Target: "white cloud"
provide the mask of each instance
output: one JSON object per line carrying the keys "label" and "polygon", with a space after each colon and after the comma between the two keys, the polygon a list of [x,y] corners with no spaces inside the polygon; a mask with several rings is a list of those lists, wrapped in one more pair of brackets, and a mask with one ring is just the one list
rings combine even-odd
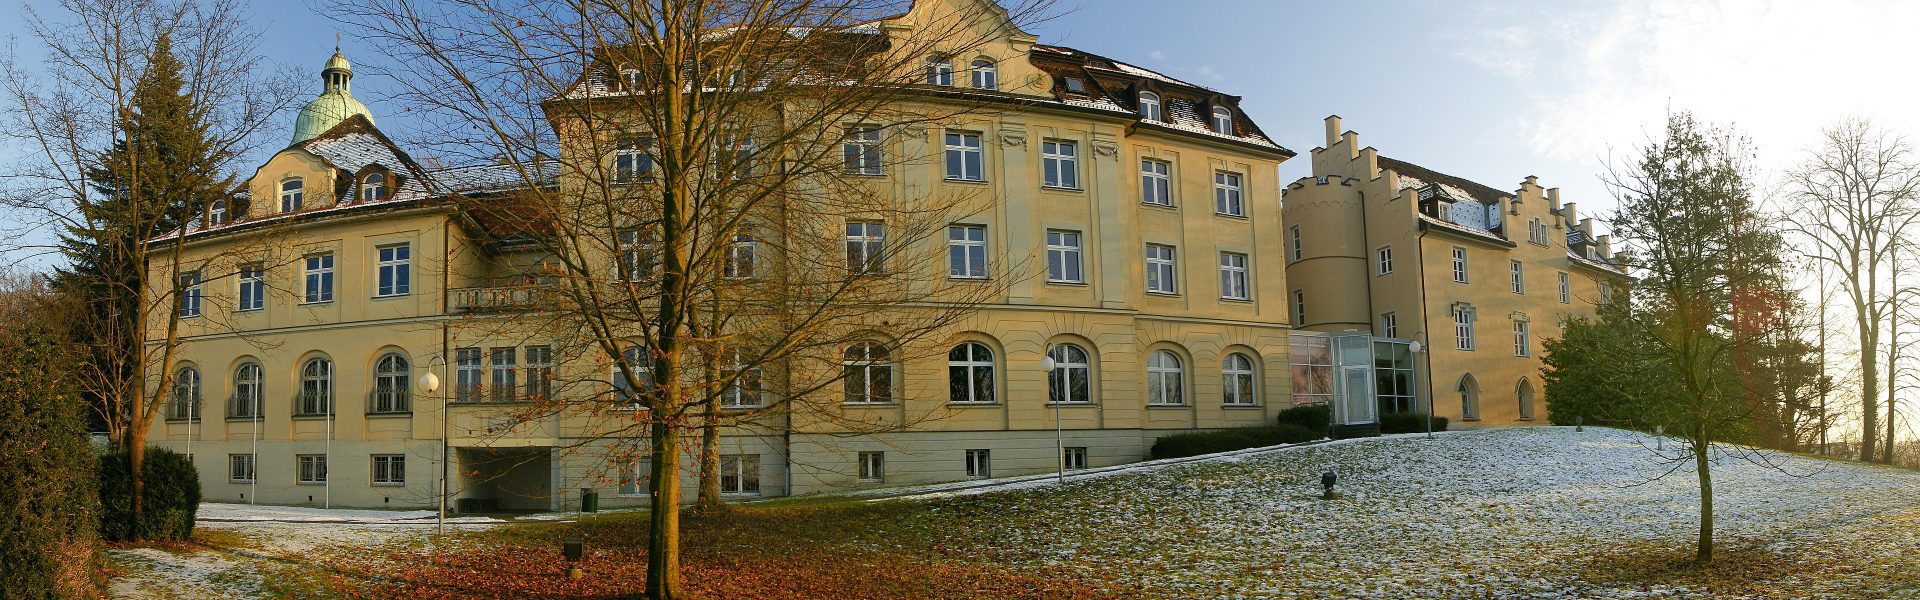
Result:
{"label": "white cloud", "polygon": [[1158,61],[1164,61],[1167,57],[1163,51],[1155,49],[1148,52],[1148,58]]}

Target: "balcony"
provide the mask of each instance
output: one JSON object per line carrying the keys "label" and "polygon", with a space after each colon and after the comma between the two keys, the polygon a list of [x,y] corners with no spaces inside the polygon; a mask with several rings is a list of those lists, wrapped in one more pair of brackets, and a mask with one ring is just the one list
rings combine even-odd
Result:
{"label": "balcony", "polygon": [[449,310],[450,314],[475,314],[526,311],[545,305],[555,292],[550,286],[532,285],[500,286],[456,288],[450,289]]}

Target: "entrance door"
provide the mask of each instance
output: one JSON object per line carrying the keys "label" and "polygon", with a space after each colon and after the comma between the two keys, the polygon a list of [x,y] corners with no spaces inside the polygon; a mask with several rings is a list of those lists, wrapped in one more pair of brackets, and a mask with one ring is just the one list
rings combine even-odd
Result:
{"label": "entrance door", "polygon": [[1340,389],[1340,408],[1338,418],[1339,424],[1364,424],[1376,422],[1376,406],[1374,390],[1374,374],[1369,366],[1343,366],[1339,368]]}

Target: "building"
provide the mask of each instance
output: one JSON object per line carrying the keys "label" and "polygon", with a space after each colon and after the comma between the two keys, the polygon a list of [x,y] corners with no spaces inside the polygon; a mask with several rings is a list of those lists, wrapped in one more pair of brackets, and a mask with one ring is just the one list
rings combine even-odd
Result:
{"label": "building", "polygon": [[[1578,216],[1575,203],[1561,201],[1558,188],[1543,188],[1529,175],[1512,193],[1379,155],[1333,117],[1326,118],[1326,146],[1312,150],[1312,176],[1292,182],[1283,193],[1288,291],[1295,325],[1301,330],[1399,340],[1380,347],[1381,360],[1412,368],[1376,378],[1377,411],[1424,412],[1430,396],[1434,413],[1465,427],[1544,423],[1547,416],[1541,394],[1541,340],[1558,336],[1563,317],[1592,314],[1626,278],[1624,257],[1613,253],[1608,235],[1595,235],[1592,220]],[[1414,340],[1424,351],[1410,358],[1405,352]],[[1296,350],[1295,361],[1308,360]]]}
{"label": "building", "polygon": [[[1009,268],[1004,291],[935,348],[886,358],[851,346],[863,375],[896,381],[894,397],[844,405],[839,410],[903,424],[883,433],[855,435],[820,421],[772,414],[722,433],[722,491],[739,496],[802,494],[864,486],[946,481],[1118,464],[1143,459],[1152,440],[1165,433],[1266,423],[1294,398],[1289,367],[1290,322],[1277,166],[1294,154],[1268,139],[1231,96],[1113,59],[1039,42],[975,0],[920,0],[910,12],[854,34],[899,35],[963,8],[992,20],[979,29],[999,32],[985,43],[930,58],[924,102],[987,102],[996,109],[861,148],[863,153],[962,153],[963,172],[949,172],[941,160],[873,175],[897,191],[959,187],[986,191],[994,206],[949,226],[948,250]],[[217,204],[186,235],[187,256],[179,273],[155,265],[152,277],[179,278],[183,341],[173,365],[175,393],[149,439],[194,456],[208,500],[373,507],[434,506],[446,472],[454,507],[550,509],[568,505],[582,489],[596,490],[605,505],[642,504],[649,486],[630,454],[637,441],[609,433],[598,410],[515,419],[527,395],[572,393],[541,388],[552,374],[606,372],[593,357],[556,357],[552,338],[502,335],[498,324],[525,307],[523,269],[539,262],[447,197],[499,193],[515,179],[495,165],[426,169],[376,128],[371,113],[350,95],[351,66],[337,53],[322,70],[323,93],[300,112],[292,144],[261,165],[230,201]],[[450,390],[428,394],[418,384],[431,371]],[[587,147],[563,134],[561,156],[581,154]],[[1052,379],[1037,366],[1049,354],[1060,364]]]}

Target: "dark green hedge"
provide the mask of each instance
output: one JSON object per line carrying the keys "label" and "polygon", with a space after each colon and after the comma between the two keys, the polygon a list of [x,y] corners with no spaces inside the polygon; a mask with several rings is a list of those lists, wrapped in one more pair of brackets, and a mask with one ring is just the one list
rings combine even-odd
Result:
{"label": "dark green hedge", "polygon": [[[1380,428],[1382,434],[1416,433],[1423,433],[1427,431],[1427,419],[1425,414],[1410,412],[1393,412],[1380,415]],[[1435,416],[1432,420],[1432,431],[1445,431],[1449,421],[1444,417]]]}
{"label": "dark green hedge", "polygon": [[1291,425],[1317,432],[1326,432],[1330,430],[1331,416],[1331,410],[1330,406],[1323,404],[1299,406],[1281,411],[1277,416],[1277,422],[1282,425]]}
{"label": "dark green hedge", "polygon": [[97,489],[94,479],[95,452],[86,433],[83,401],[73,386],[69,368],[71,357],[64,336],[47,321],[24,313],[19,300],[0,297],[0,364],[0,598],[25,599],[97,597],[96,559]]}
{"label": "dark green hedge", "polygon": [[1249,448],[1304,442],[1324,437],[1324,433],[1295,426],[1284,425],[1175,434],[1158,438],[1151,449],[1153,459],[1191,456]]}
{"label": "dark green hedge", "polygon": [[101,516],[100,535],[107,540],[186,540],[191,533],[201,494],[197,470],[184,455],[160,447],[148,447],[144,459],[144,499],[141,518],[136,524],[132,511],[132,483],[130,475],[130,455],[124,451],[102,456],[99,468]]}

